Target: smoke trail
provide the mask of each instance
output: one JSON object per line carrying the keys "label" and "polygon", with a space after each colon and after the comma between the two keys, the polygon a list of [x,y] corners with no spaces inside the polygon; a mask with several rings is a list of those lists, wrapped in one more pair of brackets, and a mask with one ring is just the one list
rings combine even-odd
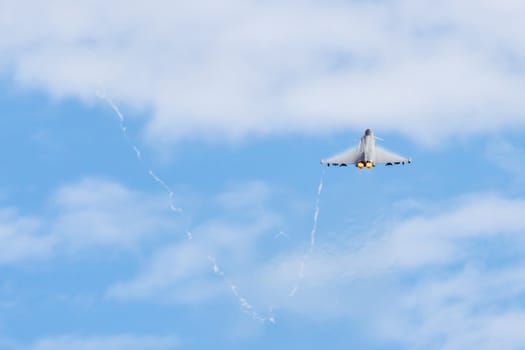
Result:
{"label": "smoke trail", "polygon": [[[127,132],[127,128],[125,124],[125,118],[115,103],[110,98],[98,91],[97,90],[96,96],[107,103],[114,112],[119,120],[121,131],[134,152],[138,160],[143,164],[149,175],[168,195],[170,207],[171,211],[175,213],[181,213],[182,209],[174,205],[174,201],[175,195],[167,183],[154,173],[152,169],[148,168],[145,164],[142,158],[140,149],[132,142]],[[273,315],[273,311],[271,308],[267,317],[263,317],[259,315],[245,297],[244,297],[238,292],[237,288],[231,281],[227,279],[223,271],[219,268],[215,258],[208,257],[208,259],[212,264],[213,272],[223,280],[228,286],[232,293],[237,299],[243,311],[248,314],[254,319],[263,322],[268,322],[275,323],[275,319]],[[193,240],[193,236],[188,227],[186,231],[187,240],[191,241]]]}
{"label": "smoke trail", "polygon": [[315,247],[316,239],[316,235],[319,215],[320,205],[320,199],[323,188],[323,182],[325,172],[324,167],[323,169],[318,187],[316,201],[313,218],[313,223],[312,228],[310,234],[310,243],[308,253],[304,255],[301,261],[298,273],[297,282],[291,290],[287,296],[292,297],[297,293],[304,278],[304,273],[305,269],[306,261],[313,253]]}
{"label": "smoke trail", "polygon": [[179,213],[182,212],[182,209],[175,206],[174,203],[174,193],[166,183],[161,179],[151,170],[147,171],[151,177],[159,184],[161,185],[169,196],[170,208],[173,212]]}
{"label": "smoke trail", "polygon": [[138,146],[134,144],[128,134],[124,116],[118,107],[113,101],[112,99],[108,97],[100,91],[96,91],[96,96],[107,103],[115,113],[119,121],[121,130],[122,133],[133,150],[135,154],[137,159],[141,162],[141,164],[147,168],[147,171],[151,178],[153,178],[164,190],[168,194],[170,203],[170,209],[174,212],[178,213],[182,212],[182,209],[174,205],[174,199],[175,195],[168,185],[149,168],[145,164],[142,158],[142,153]]}
{"label": "smoke trail", "polygon": [[246,298],[241,295],[238,290],[238,287],[234,284],[227,278],[225,274],[219,267],[215,258],[209,256],[208,259],[211,263],[214,274],[221,278],[223,281],[229,288],[237,299],[243,312],[249,315],[255,320],[262,322],[270,322],[276,324],[272,308],[270,308],[269,312],[267,317],[264,317],[257,313],[252,305],[248,302]]}
{"label": "smoke trail", "polygon": [[322,174],[318,188],[316,202],[313,221],[313,224],[310,236],[310,253],[312,253],[315,246],[315,241],[319,214],[319,208],[320,198],[323,187],[324,168],[323,170],[323,174]]}

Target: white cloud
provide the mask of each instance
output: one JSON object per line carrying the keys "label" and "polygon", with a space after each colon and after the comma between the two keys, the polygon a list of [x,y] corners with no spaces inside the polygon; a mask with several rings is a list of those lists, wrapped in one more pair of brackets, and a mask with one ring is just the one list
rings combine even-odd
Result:
{"label": "white cloud", "polygon": [[208,300],[224,293],[224,286],[217,280],[211,278],[212,274],[211,264],[205,251],[195,243],[188,242],[181,244],[168,246],[157,251],[147,267],[142,271],[131,281],[117,283],[110,287],[107,293],[108,297],[120,300],[154,300],[158,302],[179,304],[198,303]]}
{"label": "white cloud", "polygon": [[414,344],[416,348],[430,348],[461,349],[468,348],[491,349],[501,346],[507,349],[522,349],[525,343],[525,338],[521,332],[525,319],[525,308],[521,300],[521,296],[525,290],[523,264],[495,270],[475,268],[469,265],[462,270],[443,277],[424,277],[412,288],[407,288],[397,297],[399,302],[394,303],[383,313],[385,332],[389,337]]}
{"label": "white cloud", "polygon": [[[0,254],[0,264],[7,264],[34,259],[48,258],[64,251],[74,253],[89,249],[105,247],[128,250],[136,247],[139,243],[152,240],[168,233],[178,232],[180,218],[170,214],[167,198],[133,191],[115,182],[91,178],[61,187],[51,197],[48,210],[37,216],[27,216],[9,208],[0,209],[0,243],[3,248]],[[183,239],[184,235],[182,228],[178,237]]]}
{"label": "white cloud", "polygon": [[30,350],[69,350],[73,349],[80,350],[171,350],[178,347],[179,342],[176,337],[170,336],[139,336],[125,334],[121,335],[84,337],[72,336],[62,336],[58,337],[41,339],[35,342],[30,348]]}
{"label": "white cloud", "polygon": [[315,132],[368,126],[405,133],[415,132],[414,138],[428,143],[453,134],[469,134],[525,125],[524,102],[520,92],[524,82],[525,45],[521,35],[525,25],[525,5],[519,0],[493,1],[357,1],[226,1],[173,2],[158,0],[144,4],[122,2],[84,1],[71,2],[56,0],[42,4],[32,0],[10,1],[0,4],[0,30],[11,34],[0,39],[0,50],[5,58],[0,63],[11,69],[20,84],[44,89],[54,96],[73,96],[92,101],[97,89],[134,108],[151,110],[152,115],[148,128],[152,140],[172,141],[182,137],[238,137],[254,133]]}
{"label": "white cloud", "polygon": [[52,224],[52,234],[58,237],[69,248],[74,250],[81,249],[91,246],[108,246],[128,248],[132,247],[141,241],[157,237],[162,234],[177,228],[178,217],[169,214],[167,199],[162,197],[133,191],[115,182],[99,179],[86,179],[77,183],[60,188],[54,196],[53,201],[57,215]]}
{"label": "white cloud", "polygon": [[6,264],[33,258],[41,258],[49,255],[56,241],[55,237],[40,234],[44,224],[41,219],[35,217],[23,216],[13,209],[5,208],[0,210],[0,245],[2,248],[0,251],[0,264]]}

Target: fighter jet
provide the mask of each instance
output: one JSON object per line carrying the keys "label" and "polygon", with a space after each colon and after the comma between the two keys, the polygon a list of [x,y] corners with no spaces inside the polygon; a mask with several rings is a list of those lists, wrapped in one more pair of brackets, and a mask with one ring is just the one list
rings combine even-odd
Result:
{"label": "fighter jet", "polygon": [[371,129],[366,129],[363,136],[361,137],[359,145],[357,147],[347,150],[340,154],[334,156],[330,158],[321,160],[321,164],[324,164],[336,166],[343,166],[354,165],[360,169],[366,168],[369,169],[373,168],[377,164],[382,164],[389,165],[411,163],[411,159],[403,157],[388,151],[376,145],[375,141],[376,139]]}

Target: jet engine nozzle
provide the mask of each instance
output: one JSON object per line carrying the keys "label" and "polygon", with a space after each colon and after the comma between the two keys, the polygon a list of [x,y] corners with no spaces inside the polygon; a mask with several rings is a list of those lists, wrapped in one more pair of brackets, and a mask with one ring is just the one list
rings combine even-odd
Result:
{"label": "jet engine nozzle", "polygon": [[356,167],[360,168],[358,169],[363,169],[365,166],[366,165],[362,162],[358,162],[356,165]]}

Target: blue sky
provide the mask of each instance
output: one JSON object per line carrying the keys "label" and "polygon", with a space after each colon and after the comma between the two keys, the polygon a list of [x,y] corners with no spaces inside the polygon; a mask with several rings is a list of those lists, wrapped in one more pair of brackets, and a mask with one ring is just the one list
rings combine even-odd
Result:
{"label": "blue sky", "polygon": [[[27,350],[97,349],[112,350],[349,348],[368,349],[520,349],[525,347],[525,254],[525,198],[524,85],[523,4],[518,1],[373,1],[197,1],[190,4],[160,0],[131,6],[127,2],[57,1],[44,5],[28,0],[2,2],[0,11],[0,44],[1,168],[0,179],[0,349]],[[320,166],[319,160],[355,145],[367,126],[383,139],[381,146],[413,158],[412,165],[363,170]]]}

